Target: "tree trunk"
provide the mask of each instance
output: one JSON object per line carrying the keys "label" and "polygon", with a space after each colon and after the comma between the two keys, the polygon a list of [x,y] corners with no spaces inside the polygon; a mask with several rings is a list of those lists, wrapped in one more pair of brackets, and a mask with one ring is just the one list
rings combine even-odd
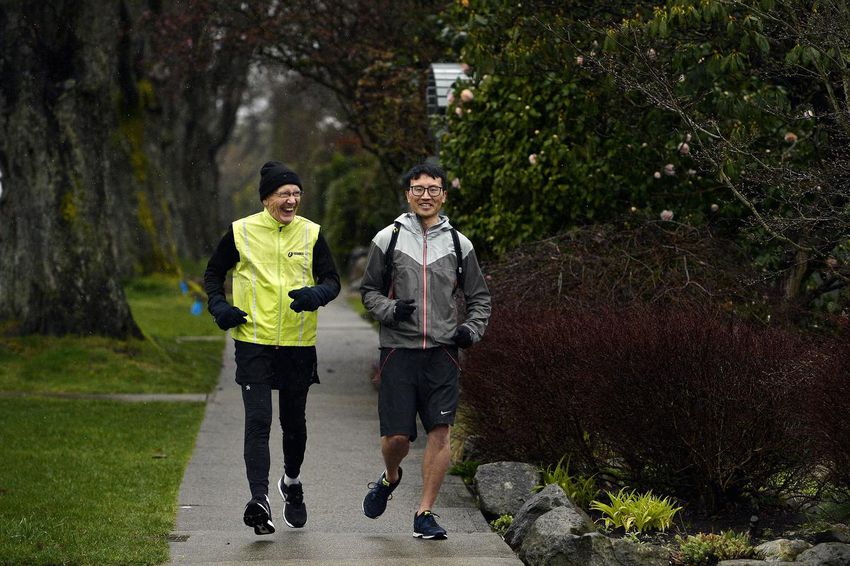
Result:
{"label": "tree trunk", "polygon": [[118,4],[89,0],[56,2],[5,2],[0,9],[0,168],[3,172],[3,195],[0,204],[0,319],[15,321],[22,333],[97,334],[119,337],[140,336],[119,282],[115,259],[122,252],[109,227],[123,221],[112,216],[115,209],[128,210],[115,204],[130,198],[131,186],[119,182],[127,176],[113,165],[125,159],[115,135],[118,130],[114,106],[119,21]]}

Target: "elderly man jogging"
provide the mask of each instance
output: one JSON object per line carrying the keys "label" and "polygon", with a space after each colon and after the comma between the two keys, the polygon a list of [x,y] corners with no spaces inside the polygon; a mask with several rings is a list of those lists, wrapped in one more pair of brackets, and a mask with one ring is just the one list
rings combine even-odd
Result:
{"label": "elderly man jogging", "polygon": [[[284,462],[284,473],[276,484],[284,502],[283,517],[288,527],[301,528],[307,521],[307,512],[300,475],[307,439],[305,410],[309,385],[318,382],[316,364],[317,309],[333,300],[340,292],[340,282],[330,251],[318,225],[296,214],[303,194],[300,177],[281,163],[272,161],[262,166],[258,193],[265,209],[260,212],[233,222],[209,262],[204,277],[209,310],[222,330],[229,329],[235,342],[236,382],[241,386],[245,414],[244,458],[251,497],[244,510],[243,521],[259,535],[273,533],[275,529],[268,495],[270,462],[269,441],[272,416],[272,390],[278,390]],[[226,274],[233,269],[233,304],[227,303],[224,287]]]}
{"label": "elderly man jogging", "polygon": [[[440,212],[446,200],[446,175],[441,167],[422,163],[412,168],[402,179],[410,211],[379,232],[371,242],[366,269],[360,289],[364,305],[372,317],[380,322],[380,381],[379,408],[381,447],[385,468],[364,499],[363,512],[367,517],[377,518],[384,512],[390,495],[402,480],[401,464],[417,434],[416,419],[417,413],[428,436],[422,464],[423,486],[420,502],[413,519],[414,536],[427,539],[445,539],[447,535],[432,510],[450,462],[450,429],[454,422],[459,390],[458,348],[468,348],[481,339],[490,316],[490,295],[470,241],[454,229]],[[456,301],[461,292],[466,301],[465,321],[459,322]]]}

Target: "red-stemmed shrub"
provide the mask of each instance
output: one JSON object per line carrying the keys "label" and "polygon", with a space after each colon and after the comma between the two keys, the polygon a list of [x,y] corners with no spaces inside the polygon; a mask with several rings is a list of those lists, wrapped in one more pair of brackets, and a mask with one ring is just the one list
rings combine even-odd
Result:
{"label": "red-stemmed shrub", "polygon": [[802,409],[807,419],[807,432],[812,439],[816,452],[815,460],[825,473],[825,478],[850,496],[850,345],[845,340],[829,340],[823,347],[823,353],[816,368],[810,385],[805,392],[804,401]]}
{"label": "red-stemmed shrub", "polygon": [[751,499],[775,487],[779,477],[786,488],[805,471],[810,446],[802,428],[798,402],[811,381],[810,345],[795,333],[741,322],[708,307],[664,307],[636,306],[624,311],[603,310],[588,318],[575,367],[582,383],[594,383],[586,398],[587,421],[592,431],[617,458],[620,471],[629,483],[677,496],[710,509]]}
{"label": "red-stemmed shrub", "polygon": [[465,353],[461,383],[461,396],[467,422],[472,432],[481,437],[481,446],[492,459],[516,459],[533,462],[557,462],[564,454],[569,457],[572,466],[583,464],[590,467],[594,462],[594,452],[585,433],[588,429],[577,406],[587,388],[576,383],[577,374],[573,371],[576,337],[582,330],[573,318],[562,316],[559,309],[550,309],[502,305],[496,311],[487,330],[486,340]]}
{"label": "red-stemmed shrub", "polygon": [[573,467],[589,473],[608,470],[632,487],[673,495],[709,509],[745,500],[776,488],[780,477],[786,489],[806,470],[810,447],[799,408],[800,399],[811,382],[810,344],[794,333],[742,323],[721,312],[697,305],[690,308],[637,306],[627,309],[542,309],[503,305],[496,309],[485,341],[468,352],[464,365],[462,396],[474,432],[482,437],[482,445],[492,456],[552,464],[566,454]]}

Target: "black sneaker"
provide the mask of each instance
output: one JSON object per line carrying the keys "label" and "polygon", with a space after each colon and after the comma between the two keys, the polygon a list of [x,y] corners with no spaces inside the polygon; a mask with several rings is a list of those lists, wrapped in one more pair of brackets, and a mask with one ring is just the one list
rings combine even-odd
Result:
{"label": "black sneaker", "polygon": [[267,495],[256,496],[247,503],[244,512],[243,520],[246,525],[254,528],[255,534],[260,535],[270,534],[275,532],[275,527],[272,521],[271,516],[270,502]]}
{"label": "black sneaker", "polygon": [[394,483],[388,482],[383,471],[377,482],[371,483],[366,486],[370,489],[364,500],[362,506],[364,514],[368,517],[374,519],[378,518],[386,510],[387,501],[391,498],[391,494],[401,481],[403,469],[399,468],[399,479]]}
{"label": "black sneaker", "polygon": [[443,540],[447,538],[447,534],[445,530],[437,524],[435,518],[437,515],[427,510],[420,514],[414,516],[414,537],[435,540]]}
{"label": "black sneaker", "polygon": [[307,516],[306,506],[303,502],[303,487],[301,482],[286,486],[282,476],[278,482],[278,489],[284,501],[283,517],[286,524],[291,528],[301,528],[306,524]]}

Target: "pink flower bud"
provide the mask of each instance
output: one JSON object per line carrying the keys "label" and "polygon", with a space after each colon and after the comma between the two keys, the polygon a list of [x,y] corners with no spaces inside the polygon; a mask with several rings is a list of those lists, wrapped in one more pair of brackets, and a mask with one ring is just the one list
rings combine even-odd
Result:
{"label": "pink flower bud", "polygon": [[784,137],[784,140],[789,143],[795,143],[798,139],[796,134],[792,132],[787,132]]}
{"label": "pink flower bud", "polygon": [[834,258],[830,257],[825,260],[827,266],[832,269],[836,268],[838,264],[838,261]]}
{"label": "pink flower bud", "polygon": [[710,208],[711,212],[717,212],[719,209],[719,205],[715,203],[714,203],[710,205]]}
{"label": "pink flower bud", "polygon": [[660,214],[660,219],[663,221],[670,221],[674,218],[674,214],[672,211],[668,210],[663,210]]}
{"label": "pink flower bud", "polygon": [[470,102],[474,99],[474,95],[470,89],[465,89],[461,91],[460,96],[462,101],[466,103]]}
{"label": "pink flower bud", "polygon": [[471,70],[471,68],[469,64],[465,63],[461,63],[460,66],[461,70],[464,74],[469,75]]}
{"label": "pink flower bud", "polygon": [[579,65],[579,66],[583,65],[584,60],[583,56],[579,55],[580,56],[577,56],[575,60],[577,65]]}
{"label": "pink flower bud", "polygon": [[538,160],[537,154],[531,153],[528,158],[530,164],[532,165],[536,165]]}
{"label": "pink flower bud", "polygon": [[454,103],[455,99],[454,94],[451,92],[450,91],[447,95],[447,103],[448,105],[452,105]]}
{"label": "pink flower bud", "polygon": [[679,144],[678,149],[679,153],[683,155],[685,155],[689,154],[689,145],[685,142],[683,142]]}
{"label": "pink flower bud", "polygon": [[461,187],[461,180],[458,178],[456,178],[452,180],[451,184],[453,188],[458,189]]}
{"label": "pink flower bud", "polygon": [[671,176],[675,175],[675,168],[673,164],[666,164],[664,168],[664,173],[669,176]]}
{"label": "pink flower bud", "polygon": [[653,175],[655,179],[660,179],[661,177],[661,173],[659,171],[655,171]]}
{"label": "pink flower bud", "polygon": [[652,48],[650,48],[647,52],[647,57],[652,60],[654,60],[656,57],[656,51]]}
{"label": "pink flower bud", "polygon": [[458,117],[462,117],[463,115],[463,109],[459,106],[455,108],[455,112]]}

